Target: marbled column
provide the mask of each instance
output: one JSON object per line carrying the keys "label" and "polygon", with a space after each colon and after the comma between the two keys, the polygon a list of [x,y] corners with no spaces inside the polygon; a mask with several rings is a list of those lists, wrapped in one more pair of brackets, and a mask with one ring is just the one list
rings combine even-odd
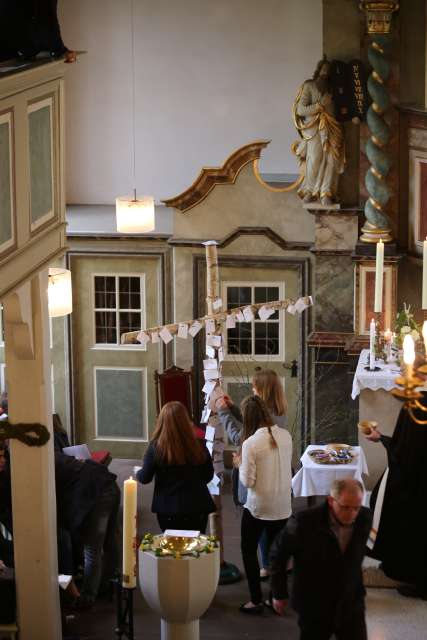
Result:
{"label": "marbled column", "polygon": [[312,348],[312,387],[314,411],[314,418],[312,426],[312,441],[319,443],[338,441],[353,444],[357,442],[357,403],[352,402],[350,398],[352,377],[349,363],[345,349],[347,339],[352,337],[353,328],[354,284],[354,267],[351,256],[358,239],[358,210],[340,210],[332,212],[318,210],[313,212],[315,216],[315,243],[311,250],[315,255],[314,277],[315,323],[315,330],[309,338],[309,343]]}

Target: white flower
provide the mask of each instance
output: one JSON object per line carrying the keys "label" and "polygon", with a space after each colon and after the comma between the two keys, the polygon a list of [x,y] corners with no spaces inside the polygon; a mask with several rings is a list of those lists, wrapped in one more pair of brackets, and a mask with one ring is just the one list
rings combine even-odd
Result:
{"label": "white flower", "polygon": [[407,325],[405,325],[401,327],[401,334],[406,334],[411,332],[411,330],[409,326]]}
{"label": "white flower", "polygon": [[414,330],[411,331],[411,336],[413,337],[414,341],[417,341],[419,338],[420,337],[418,331],[414,329]]}

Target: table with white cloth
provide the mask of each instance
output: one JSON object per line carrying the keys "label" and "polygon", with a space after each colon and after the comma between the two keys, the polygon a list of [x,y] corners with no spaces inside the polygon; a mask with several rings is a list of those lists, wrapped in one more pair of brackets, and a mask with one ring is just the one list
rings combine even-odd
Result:
{"label": "table with white cloth", "polygon": [[331,485],[334,480],[351,477],[356,479],[363,483],[362,474],[368,475],[368,468],[365,456],[362,448],[358,446],[352,447],[352,451],[356,455],[351,463],[343,464],[317,464],[308,454],[309,451],[315,449],[324,449],[327,447],[314,444],[307,447],[301,458],[302,467],[295,475],[292,480],[292,488],[295,497],[306,497],[319,495],[328,495],[330,490]]}
{"label": "table with white cloth", "polygon": [[[370,350],[366,349],[361,352],[353,380],[352,399],[359,397],[359,420],[367,420],[376,421],[382,434],[392,436],[398,415],[402,405],[389,391],[397,386],[394,380],[401,374],[398,363],[385,364],[382,360],[377,360],[376,365],[380,371],[367,371]],[[370,473],[366,483],[367,489],[372,490],[387,466],[387,458],[385,448],[379,443],[370,442],[359,431],[359,443],[364,450]]]}
{"label": "table with white cloth", "polygon": [[365,349],[361,351],[353,382],[352,392],[351,396],[353,400],[358,396],[363,389],[370,389],[374,391],[382,389],[386,391],[390,391],[397,386],[395,380],[401,373],[399,363],[395,362],[388,364],[381,360],[376,360],[376,366],[380,371],[370,371],[367,367],[369,363],[369,350]]}

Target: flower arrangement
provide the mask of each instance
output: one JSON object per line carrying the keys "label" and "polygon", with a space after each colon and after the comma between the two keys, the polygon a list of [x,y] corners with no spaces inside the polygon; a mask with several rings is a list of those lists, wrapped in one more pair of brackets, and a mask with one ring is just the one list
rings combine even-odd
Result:
{"label": "flower arrangement", "polygon": [[140,547],[141,551],[153,551],[157,557],[171,556],[176,559],[182,558],[184,556],[200,557],[202,553],[211,553],[219,546],[216,536],[210,536],[200,535],[196,538],[172,537],[147,533],[142,540]]}
{"label": "flower arrangement", "polygon": [[421,335],[421,329],[415,320],[412,312],[411,311],[411,306],[404,303],[404,308],[397,313],[394,331],[396,335],[395,341],[400,349],[403,344],[403,340],[406,335],[410,334],[416,343],[419,340]]}

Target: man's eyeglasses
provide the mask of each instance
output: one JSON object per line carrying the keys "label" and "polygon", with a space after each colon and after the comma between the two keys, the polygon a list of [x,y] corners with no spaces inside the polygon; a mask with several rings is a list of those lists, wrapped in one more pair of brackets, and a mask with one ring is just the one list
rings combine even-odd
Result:
{"label": "man's eyeglasses", "polygon": [[353,511],[357,512],[360,511],[361,507],[361,505],[359,506],[350,506],[341,504],[337,499],[334,499],[337,504],[342,511],[350,512]]}

